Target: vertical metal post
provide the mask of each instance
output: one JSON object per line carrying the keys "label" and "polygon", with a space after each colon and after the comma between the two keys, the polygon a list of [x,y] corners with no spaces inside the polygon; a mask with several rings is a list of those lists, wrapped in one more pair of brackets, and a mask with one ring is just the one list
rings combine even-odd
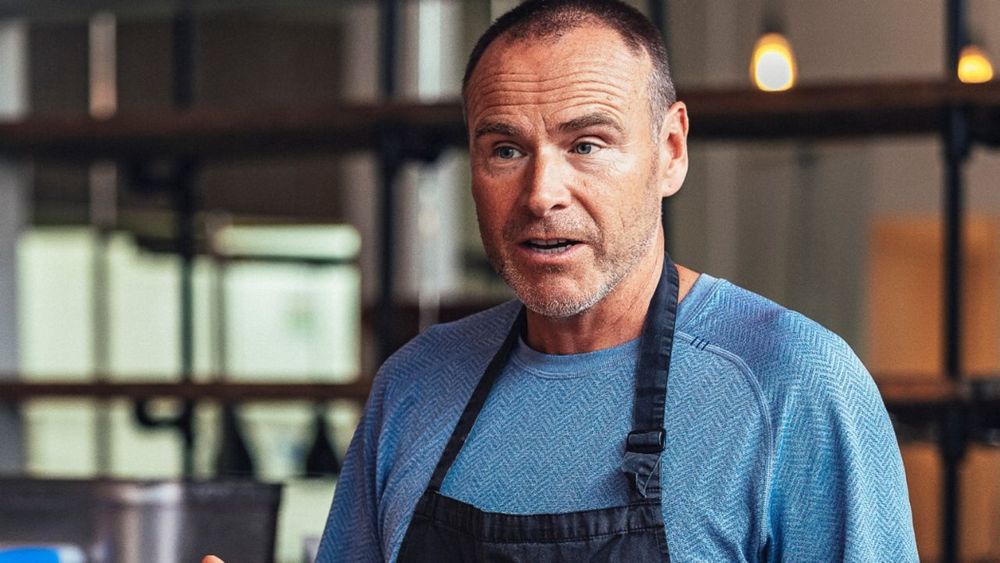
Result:
{"label": "vertical metal post", "polygon": [[[384,361],[398,346],[395,297],[395,270],[396,182],[401,164],[401,156],[398,135],[389,127],[384,127],[380,133],[379,167],[380,211],[380,285],[376,324],[379,360]],[[399,0],[380,0],[380,62],[379,87],[383,100],[391,100],[397,93],[397,44],[399,25]]]}
{"label": "vertical metal post", "polygon": [[[968,121],[965,107],[948,107],[945,128],[943,132],[945,167],[945,186],[943,206],[945,243],[944,254],[944,307],[945,315],[943,332],[945,369],[947,376],[953,381],[960,381],[963,369],[961,354],[962,330],[962,303],[961,298],[963,258],[963,216],[964,198],[963,165],[968,155],[969,143]],[[949,405],[942,420],[941,451],[944,469],[943,492],[943,544],[942,561],[949,563],[957,562],[959,557],[960,491],[959,470],[966,447],[966,432],[964,412],[961,404],[956,401]],[[946,49],[948,81],[955,82],[960,51],[966,39],[964,0],[948,0],[946,24]]]}
{"label": "vertical metal post", "polygon": [[[945,152],[945,191],[944,196],[945,246],[945,368],[948,376],[956,380],[961,378],[961,314],[962,234],[964,191],[962,167],[968,154],[969,145],[968,125],[963,107],[949,107],[946,128],[944,132]],[[964,0],[949,0],[947,24],[947,69],[950,81],[955,81],[959,55],[964,39]]]}
{"label": "vertical metal post", "polygon": [[[198,166],[197,160],[190,156],[179,156],[173,163],[173,176],[166,180],[152,180],[158,185],[167,185],[171,191],[175,222],[176,249],[180,260],[180,282],[179,295],[180,317],[180,369],[182,382],[190,382],[193,378],[194,350],[193,272],[196,253],[195,216],[197,205],[196,185]],[[175,108],[183,110],[192,106],[195,94],[196,26],[194,15],[189,6],[183,6],[172,21],[173,97]],[[184,400],[177,416],[166,419],[156,419],[148,412],[149,400],[141,399],[135,402],[135,415],[140,424],[149,428],[172,427],[180,432],[183,444],[182,474],[186,477],[193,477],[194,461],[194,401]],[[142,165],[136,167],[137,175],[144,176]]]}
{"label": "vertical metal post", "polygon": [[[191,381],[194,365],[193,269],[195,254],[195,222],[196,202],[195,185],[197,166],[193,159],[184,157],[179,160],[175,171],[174,202],[177,241],[181,264],[181,276],[180,299],[181,315],[180,322],[181,374],[183,382]],[[188,8],[176,14],[173,23],[173,62],[174,102],[176,107],[182,109],[191,107],[194,99],[195,51],[196,34],[194,16]],[[183,441],[183,474],[187,477],[193,476],[194,444],[194,427],[193,423],[194,403],[189,400],[183,402],[178,425]]]}

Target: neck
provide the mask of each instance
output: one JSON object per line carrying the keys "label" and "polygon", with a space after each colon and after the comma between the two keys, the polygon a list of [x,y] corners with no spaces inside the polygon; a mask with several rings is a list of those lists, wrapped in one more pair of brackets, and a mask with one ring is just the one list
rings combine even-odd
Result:
{"label": "neck", "polygon": [[[527,342],[533,349],[550,354],[575,354],[613,347],[636,338],[641,335],[650,302],[659,282],[664,262],[664,248],[662,234],[654,247],[606,297],[589,309],[571,317],[561,318],[546,317],[528,310],[527,315]],[[680,281],[679,302],[687,294],[697,277],[697,273],[678,265]]]}

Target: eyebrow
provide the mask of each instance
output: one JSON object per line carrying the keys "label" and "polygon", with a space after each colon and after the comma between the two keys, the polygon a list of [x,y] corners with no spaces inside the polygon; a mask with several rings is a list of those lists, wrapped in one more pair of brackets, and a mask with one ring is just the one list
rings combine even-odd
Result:
{"label": "eyebrow", "polygon": [[602,112],[595,112],[561,123],[557,128],[562,132],[571,132],[595,126],[607,126],[612,128],[624,135],[624,128],[618,120],[609,114]]}
{"label": "eyebrow", "polygon": [[476,139],[489,134],[496,134],[511,137],[521,136],[521,130],[515,126],[508,123],[500,122],[485,122],[477,127],[474,133],[474,138]]}

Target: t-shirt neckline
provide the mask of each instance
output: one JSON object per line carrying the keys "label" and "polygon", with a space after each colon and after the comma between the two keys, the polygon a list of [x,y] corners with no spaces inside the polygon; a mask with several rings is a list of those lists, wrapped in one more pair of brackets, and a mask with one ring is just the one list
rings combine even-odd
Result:
{"label": "t-shirt neckline", "polygon": [[[595,374],[618,372],[624,364],[631,364],[633,368],[636,362],[641,338],[631,340],[613,347],[583,353],[563,355],[542,353],[531,348],[520,337],[511,355],[511,360],[524,370],[542,378],[561,379],[582,377]],[[698,277],[688,293],[678,306],[676,330],[680,331],[701,308],[719,280],[707,274],[702,273]]]}

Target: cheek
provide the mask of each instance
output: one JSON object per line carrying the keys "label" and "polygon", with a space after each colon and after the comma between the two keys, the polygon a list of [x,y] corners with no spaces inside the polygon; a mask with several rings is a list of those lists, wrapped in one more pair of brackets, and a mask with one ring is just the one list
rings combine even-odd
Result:
{"label": "cheek", "polygon": [[646,200],[649,180],[648,170],[637,163],[635,158],[616,158],[602,164],[600,170],[581,178],[580,184],[590,212],[596,217],[605,217],[618,227],[622,227],[635,218],[633,214],[639,205],[639,199]]}
{"label": "cheek", "polygon": [[473,188],[472,193],[475,204],[476,212],[481,229],[491,232],[497,230],[504,222],[506,205],[502,197],[502,192],[494,186],[477,183]]}

